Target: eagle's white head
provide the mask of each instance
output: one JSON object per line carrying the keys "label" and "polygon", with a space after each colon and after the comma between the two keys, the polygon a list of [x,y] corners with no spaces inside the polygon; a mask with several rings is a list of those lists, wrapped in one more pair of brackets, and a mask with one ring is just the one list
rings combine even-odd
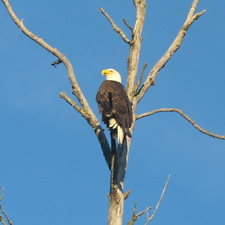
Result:
{"label": "eagle's white head", "polygon": [[112,69],[104,69],[106,70],[102,70],[102,75],[105,75],[106,76],[106,80],[116,81],[120,83],[121,83],[121,77],[120,75],[116,70]]}

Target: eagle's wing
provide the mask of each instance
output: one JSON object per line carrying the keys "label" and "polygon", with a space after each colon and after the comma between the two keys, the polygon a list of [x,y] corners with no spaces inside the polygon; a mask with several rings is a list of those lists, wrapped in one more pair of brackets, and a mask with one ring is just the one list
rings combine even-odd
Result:
{"label": "eagle's wing", "polygon": [[128,136],[131,136],[129,129],[132,123],[132,104],[129,99],[128,97],[125,89],[121,83],[113,81],[104,81],[100,87],[96,97],[96,100],[99,106],[99,111],[102,115],[102,119],[109,127],[109,118],[115,118],[118,124],[124,129]]}

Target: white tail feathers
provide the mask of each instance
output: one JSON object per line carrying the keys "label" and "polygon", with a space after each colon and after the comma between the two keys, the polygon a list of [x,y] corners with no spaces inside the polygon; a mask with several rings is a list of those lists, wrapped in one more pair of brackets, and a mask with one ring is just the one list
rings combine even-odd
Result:
{"label": "white tail feathers", "polygon": [[122,145],[124,137],[124,132],[122,128],[116,121],[113,117],[112,119],[109,120],[109,129],[117,129],[117,136],[116,134],[114,135],[113,136],[114,139],[118,138],[118,144],[121,144]]}
{"label": "white tail feathers", "polygon": [[122,145],[124,137],[124,132],[122,128],[123,127],[117,126],[117,132],[118,140],[118,144]]}
{"label": "white tail feathers", "polygon": [[109,120],[109,128],[115,129],[116,127],[117,129],[118,124],[114,118],[113,118]]}

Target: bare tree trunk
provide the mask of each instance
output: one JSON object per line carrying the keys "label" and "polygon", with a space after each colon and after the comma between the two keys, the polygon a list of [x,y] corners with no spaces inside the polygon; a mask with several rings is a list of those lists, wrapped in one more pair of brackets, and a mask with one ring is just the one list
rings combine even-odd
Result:
{"label": "bare tree trunk", "polygon": [[130,139],[126,137],[126,139],[123,144],[123,145],[118,147],[117,151],[116,152],[113,146],[115,146],[112,142],[112,151],[113,153],[111,167],[111,181],[109,197],[109,208],[108,221],[108,225],[122,225],[123,216],[124,204],[125,200],[128,196],[130,191],[128,190],[125,194],[123,191],[124,184],[124,180],[126,172],[128,159],[130,143]]}
{"label": "bare tree trunk", "polygon": [[115,187],[117,186],[115,185],[112,192],[110,193],[109,200],[109,208],[108,221],[108,225],[122,225],[123,214],[124,206],[124,195],[119,188]]}

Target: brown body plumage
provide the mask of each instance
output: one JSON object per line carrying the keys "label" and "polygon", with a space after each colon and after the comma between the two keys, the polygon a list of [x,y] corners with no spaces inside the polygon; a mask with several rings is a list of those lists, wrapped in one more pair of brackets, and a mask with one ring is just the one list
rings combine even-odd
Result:
{"label": "brown body plumage", "polygon": [[[111,80],[105,80],[100,87],[97,94],[96,99],[97,102],[99,107],[99,113],[102,114],[102,120],[107,126],[111,131],[115,138],[116,137],[118,136],[118,144],[122,144],[123,140],[125,134],[131,138],[131,134],[129,130],[131,126],[133,120],[132,115],[132,104],[129,99],[126,91],[122,84],[119,82]],[[117,133],[122,132],[122,135]],[[119,132],[118,129],[122,129]]]}

